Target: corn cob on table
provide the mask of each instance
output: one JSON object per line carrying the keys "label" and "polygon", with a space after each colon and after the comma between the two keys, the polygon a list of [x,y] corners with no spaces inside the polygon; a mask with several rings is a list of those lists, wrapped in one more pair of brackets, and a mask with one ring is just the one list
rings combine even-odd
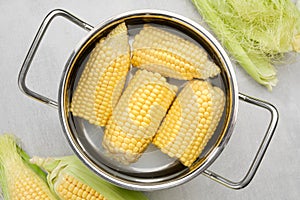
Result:
{"label": "corn cob on table", "polygon": [[7,200],[21,200],[25,199],[48,200],[57,200],[57,198],[50,190],[44,178],[41,174],[41,170],[36,168],[24,161],[20,155],[20,149],[17,144],[15,136],[10,134],[4,134],[0,136],[0,186],[3,188],[0,188],[0,199],[2,195]]}

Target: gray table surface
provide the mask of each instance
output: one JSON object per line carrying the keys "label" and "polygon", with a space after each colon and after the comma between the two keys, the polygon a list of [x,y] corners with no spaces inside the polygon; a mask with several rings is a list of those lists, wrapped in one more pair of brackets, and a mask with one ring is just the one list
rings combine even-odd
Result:
{"label": "gray table surface", "polygon": [[[57,110],[32,100],[20,92],[17,83],[18,73],[35,34],[42,20],[48,12],[55,8],[62,8],[67,10],[91,24],[95,25],[112,16],[127,11],[146,8],[157,9],[163,9],[183,15],[197,22],[202,23],[201,18],[189,0],[104,0],[76,1],[64,0],[44,1],[22,0],[5,1],[0,0],[0,64],[1,68],[0,79],[1,94],[0,103],[0,133],[13,133],[21,139],[23,148],[31,155],[48,156],[56,156],[69,155],[73,153],[64,136],[58,117]],[[290,200],[299,199],[300,177],[300,122],[299,90],[300,78],[299,55],[289,64],[277,67],[279,82],[271,93],[256,83],[238,66],[234,67],[240,92],[271,102],[278,108],[280,115],[278,127],[269,148],[255,177],[247,188],[237,191],[231,190],[201,175],[189,182],[177,187],[160,191],[146,193],[149,198],[155,200],[172,199],[177,200],[181,199],[190,200],[203,199],[285,199]],[[64,20],[55,20],[41,45],[28,76],[28,85],[33,89],[54,99],[57,98],[58,86],[63,67],[71,51],[80,39],[87,33]],[[259,145],[267,126],[269,115],[266,111],[239,101],[238,119],[231,139],[226,148],[210,169],[234,180],[240,179],[245,173]]]}

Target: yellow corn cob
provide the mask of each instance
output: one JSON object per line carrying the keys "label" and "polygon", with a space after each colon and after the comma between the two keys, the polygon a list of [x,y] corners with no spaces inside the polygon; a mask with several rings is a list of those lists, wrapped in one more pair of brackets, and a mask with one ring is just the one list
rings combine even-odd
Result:
{"label": "yellow corn cob", "polygon": [[197,80],[193,80],[186,85],[175,100],[162,124],[153,140],[154,144],[171,157],[175,157],[179,159],[183,165],[190,166],[197,158],[199,156],[214,132],[222,115],[224,108],[225,99],[223,91],[219,87],[214,87],[208,82]]}
{"label": "yellow corn cob", "polygon": [[31,162],[36,164],[48,172],[47,180],[52,190],[58,195],[61,200],[128,200],[126,199],[135,200],[147,200],[147,198],[140,192],[123,189],[109,183],[102,179],[91,171],[75,156],[64,156],[66,157],[52,158],[48,158],[32,157]]}
{"label": "yellow corn cob", "polygon": [[129,164],[136,161],[140,156],[141,154],[151,142],[151,141],[176,94],[177,87],[167,83],[165,78],[159,74],[146,71],[145,69],[140,71],[137,71],[135,75],[124,92],[113,112],[112,116],[108,122],[103,139],[103,145],[115,159],[125,164]]}
{"label": "yellow corn cob", "polygon": [[132,62],[133,66],[162,74],[164,76],[178,79],[189,80],[196,78],[207,79],[205,78],[216,76],[220,71],[219,67],[208,58],[206,51],[195,44],[174,34],[146,24],[143,29],[135,36],[133,44],[133,54],[131,62]]}
{"label": "yellow corn cob", "polygon": [[112,113],[113,108],[117,102],[122,92],[125,82],[126,76],[130,66],[130,49],[128,41],[127,29],[125,23],[122,23],[109,33],[107,37],[101,39],[96,45],[92,51],[78,84],[73,97],[72,96],[71,111],[74,116],[79,116],[89,121],[90,123],[101,126],[105,126]]}
{"label": "yellow corn cob", "polygon": [[76,200],[77,199],[90,199],[105,200],[105,197],[99,193],[89,186],[83,183],[74,177],[66,174],[60,181],[61,182],[57,182],[57,193],[62,200],[67,200],[72,199]]}
{"label": "yellow corn cob", "polygon": [[9,135],[5,134],[0,136],[0,185],[3,191],[4,199],[9,200],[30,200],[28,199],[52,200],[57,199],[51,192],[45,180],[45,174],[39,169],[35,166],[31,165],[25,160],[21,157],[27,155],[16,145],[16,139],[13,135]]}

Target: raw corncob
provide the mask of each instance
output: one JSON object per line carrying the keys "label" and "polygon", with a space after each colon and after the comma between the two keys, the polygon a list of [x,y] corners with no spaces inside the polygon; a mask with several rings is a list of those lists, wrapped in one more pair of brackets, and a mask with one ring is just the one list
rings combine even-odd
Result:
{"label": "raw corncob", "polygon": [[165,153],[172,157],[178,158],[182,164],[189,167],[199,156],[214,132],[222,115],[224,108],[225,99],[223,91],[217,87],[213,87],[209,82],[197,80],[188,82],[173,103],[167,115],[154,138],[153,143]]}
{"label": "raw corncob", "polygon": [[102,145],[108,150],[108,154],[122,163],[127,164],[135,162],[150,143],[168,109],[176,94],[177,87],[166,82],[166,79],[159,74],[146,71],[147,70],[138,70],[135,75],[124,92],[113,112],[113,114],[106,127]]}
{"label": "raw corncob", "polygon": [[61,200],[128,200],[147,200],[147,198],[140,192],[123,189],[109,183],[102,179],[91,171],[75,156],[65,156],[67,157],[53,158],[46,158],[32,157],[31,162],[36,164],[48,172],[47,179],[48,183],[53,191],[59,196]]}
{"label": "raw corncob", "polygon": [[204,49],[193,43],[181,37],[167,31],[146,24],[137,36],[136,34],[133,44],[132,61],[133,66],[155,72],[157,72],[164,76],[178,79],[189,80],[196,78],[207,79],[205,78],[216,76],[220,71],[218,66],[208,58],[208,55]]}
{"label": "raw corncob", "polygon": [[31,199],[42,200],[53,200],[57,199],[51,192],[46,182],[46,176],[44,172],[36,166],[29,163],[28,159],[28,155],[16,144],[16,139],[13,135],[5,134],[0,136],[0,184],[3,194],[4,200],[27,200]]}
{"label": "raw corncob", "polygon": [[126,76],[130,66],[130,49],[128,41],[127,28],[124,22],[109,33],[107,37],[101,39],[96,45],[92,51],[85,67],[74,94],[72,98],[71,109],[72,115],[81,117],[89,121],[90,123],[101,126],[105,126],[109,117],[111,116],[113,107],[115,106],[122,92],[125,82]]}

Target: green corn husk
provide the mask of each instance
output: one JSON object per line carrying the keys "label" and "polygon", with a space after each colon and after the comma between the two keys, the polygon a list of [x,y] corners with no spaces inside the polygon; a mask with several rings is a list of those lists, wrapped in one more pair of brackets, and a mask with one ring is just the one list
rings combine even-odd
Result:
{"label": "green corn husk", "polygon": [[285,62],[283,58],[286,53],[291,51],[300,52],[300,14],[295,5],[289,0],[247,0],[243,1],[237,0],[192,0],[192,1],[200,14],[224,46],[234,58],[255,81],[265,86],[270,90],[277,84],[277,72],[273,64],[280,62]]}
{"label": "green corn husk", "polygon": [[[62,200],[66,199],[62,194],[61,190],[58,189],[65,181],[67,177],[73,177],[84,185],[90,186],[93,190],[94,189],[99,195],[100,193],[102,198],[95,198],[97,199],[120,200],[147,200],[146,196],[142,192],[134,191],[127,190],[113,185],[102,179],[85,166],[76,156],[65,156],[67,157],[51,158],[47,158],[33,157],[31,160],[32,163],[36,164],[46,171],[48,172],[47,179],[49,185],[52,191],[56,193]],[[72,187],[72,194],[76,196],[77,194]]]}
{"label": "green corn husk", "polygon": [[20,148],[21,147],[17,144],[17,140],[15,136],[9,134],[5,134],[0,136],[0,186],[2,190],[2,195],[5,200],[30,199],[35,199],[52,200],[57,199],[51,192],[46,182],[46,174],[36,165],[30,163],[28,154]]}

